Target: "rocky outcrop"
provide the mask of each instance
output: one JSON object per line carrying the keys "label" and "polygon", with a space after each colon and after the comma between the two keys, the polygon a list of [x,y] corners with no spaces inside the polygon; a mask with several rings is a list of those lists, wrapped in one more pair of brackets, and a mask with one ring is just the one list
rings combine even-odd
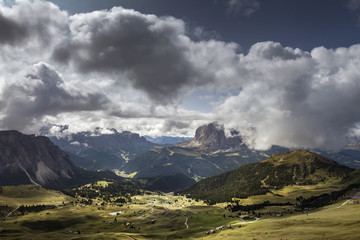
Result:
{"label": "rocky outcrop", "polygon": [[44,186],[58,186],[60,187],[71,180],[76,173],[76,168],[71,162],[67,154],[62,151],[47,138],[42,136],[28,135],[23,134],[17,131],[0,131],[0,185],[34,184]]}
{"label": "rocky outcrop", "polygon": [[226,136],[224,126],[215,122],[206,125],[200,126],[196,131],[194,138],[189,142],[182,145],[188,147],[194,147],[203,149],[209,152],[224,151],[228,151],[239,150],[243,148],[248,148],[244,144],[241,137],[239,136],[237,131],[230,131],[231,136]]}

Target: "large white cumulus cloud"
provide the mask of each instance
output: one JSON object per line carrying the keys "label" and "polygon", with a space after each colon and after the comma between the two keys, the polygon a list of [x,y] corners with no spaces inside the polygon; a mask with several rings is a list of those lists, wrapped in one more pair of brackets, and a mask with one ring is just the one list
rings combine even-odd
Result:
{"label": "large white cumulus cloud", "polygon": [[298,49],[284,48],[278,43],[266,42],[256,44],[251,48],[249,54],[242,57],[241,64],[247,66],[249,81],[243,86],[243,90],[237,95],[227,98],[217,109],[220,116],[227,116],[223,120],[230,127],[241,129],[248,142],[256,148],[268,148],[272,143],[291,147],[338,147],[345,143],[345,138],[350,128],[354,127],[360,118],[358,107],[360,103],[360,72],[358,67],[360,62],[360,45],[355,45],[348,48],[341,48],[333,50],[321,47],[313,49],[310,53],[303,52]]}

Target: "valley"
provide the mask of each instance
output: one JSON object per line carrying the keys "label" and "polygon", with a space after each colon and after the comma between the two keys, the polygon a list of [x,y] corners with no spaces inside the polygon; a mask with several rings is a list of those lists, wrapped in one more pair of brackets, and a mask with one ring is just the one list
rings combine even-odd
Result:
{"label": "valley", "polygon": [[[203,202],[181,196],[175,196],[171,194],[158,194],[150,192],[140,195],[131,196],[131,201],[124,204],[111,203],[96,199],[90,204],[84,202],[84,198],[79,197],[71,198],[60,193],[32,186],[20,186],[16,187],[4,187],[0,196],[0,203],[9,201],[10,207],[16,208],[17,204],[34,204],[32,199],[48,199],[43,204],[57,207],[37,212],[28,212],[21,214],[16,210],[0,221],[0,239],[7,239],[149,239],[235,239],[297,239],[358,239],[360,234],[357,230],[360,226],[360,205],[345,203],[345,199],[328,206],[306,212],[300,211],[289,213],[280,208],[269,207],[261,211],[261,216],[255,216],[252,211],[230,211],[225,204],[208,205]],[[25,196],[34,190],[37,193],[31,196]],[[17,194],[22,191],[25,195]]]}
{"label": "valley", "polygon": [[[117,148],[108,146],[104,152],[94,143],[94,147],[82,150],[81,154],[89,154],[97,157],[95,166],[102,166],[115,163],[123,166],[122,171],[116,169],[117,174],[106,169],[93,171],[75,165],[72,160],[74,156],[87,165],[87,161],[75,152],[69,155],[54,144],[46,137],[26,135],[16,131],[5,131],[0,133],[2,154],[0,160],[1,169],[0,178],[6,180],[1,182],[0,193],[0,239],[231,239],[281,239],[299,239],[303,231],[307,239],[356,239],[359,235],[355,230],[359,224],[358,212],[359,208],[360,170],[342,165],[335,161],[311,151],[303,150],[285,151],[285,148],[275,146],[267,151],[254,151],[244,145],[239,137],[226,137],[222,128],[210,124],[200,129],[205,136],[195,136],[193,140],[174,146],[157,146],[123,162],[113,155]],[[114,136],[105,136],[105,139],[123,137],[119,132]],[[91,138],[88,143],[96,140]],[[129,136],[138,136],[125,133]]]}

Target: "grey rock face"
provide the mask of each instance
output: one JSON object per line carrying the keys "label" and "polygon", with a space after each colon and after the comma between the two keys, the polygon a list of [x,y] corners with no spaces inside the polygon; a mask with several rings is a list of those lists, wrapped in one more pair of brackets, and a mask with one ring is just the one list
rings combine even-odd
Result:
{"label": "grey rock face", "polygon": [[227,137],[224,130],[224,126],[217,123],[210,123],[210,124],[199,127],[196,131],[194,139],[189,143],[194,146],[203,148],[210,152],[222,150],[231,150],[229,149],[237,150],[246,147],[243,142],[241,137],[236,135],[238,133],[234,131],[231,132],[232,136]]}
{"label": "grey rock face", "polygon": [[17,131],[0,131],[0,185],[33,184],[45,186],[60,184],[60,185],[65,181],[69,181],[74,175],[76,170],[74,166],[71,162],[67,154],[62,151],[47,138],[42,136],[28,135],[23,134]]}

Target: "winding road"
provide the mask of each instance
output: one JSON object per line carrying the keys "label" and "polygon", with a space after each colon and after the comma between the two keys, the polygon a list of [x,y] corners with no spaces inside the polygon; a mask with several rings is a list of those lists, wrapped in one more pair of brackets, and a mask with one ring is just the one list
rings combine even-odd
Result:
{"label": "winding road", "polygon": [[260,220],[259,218],[256,218],[256,220],[252,221],[245,222],[245,221],[232,224],[231,225],[231,226],[238,225],[243,225],[247,224],[254,223]]}
{"label": "winding road", "polygon": [[8,215],[3,218],[5,220],[7,218],[13,213],[20,207],[20,205],[18,206],[12,211],[8,213]]}
{"label": "winding road", "polygon": [[347,204],[350,200],[348,200],[346,201],[339,206],[335,208],[340,208]]}
{"label": "winding road", "polygon": [[185,225],[188,230],[189,228],[189,227],[187,223],[188,223],[188,217],[185,217],[185,221],[184,225]]}

